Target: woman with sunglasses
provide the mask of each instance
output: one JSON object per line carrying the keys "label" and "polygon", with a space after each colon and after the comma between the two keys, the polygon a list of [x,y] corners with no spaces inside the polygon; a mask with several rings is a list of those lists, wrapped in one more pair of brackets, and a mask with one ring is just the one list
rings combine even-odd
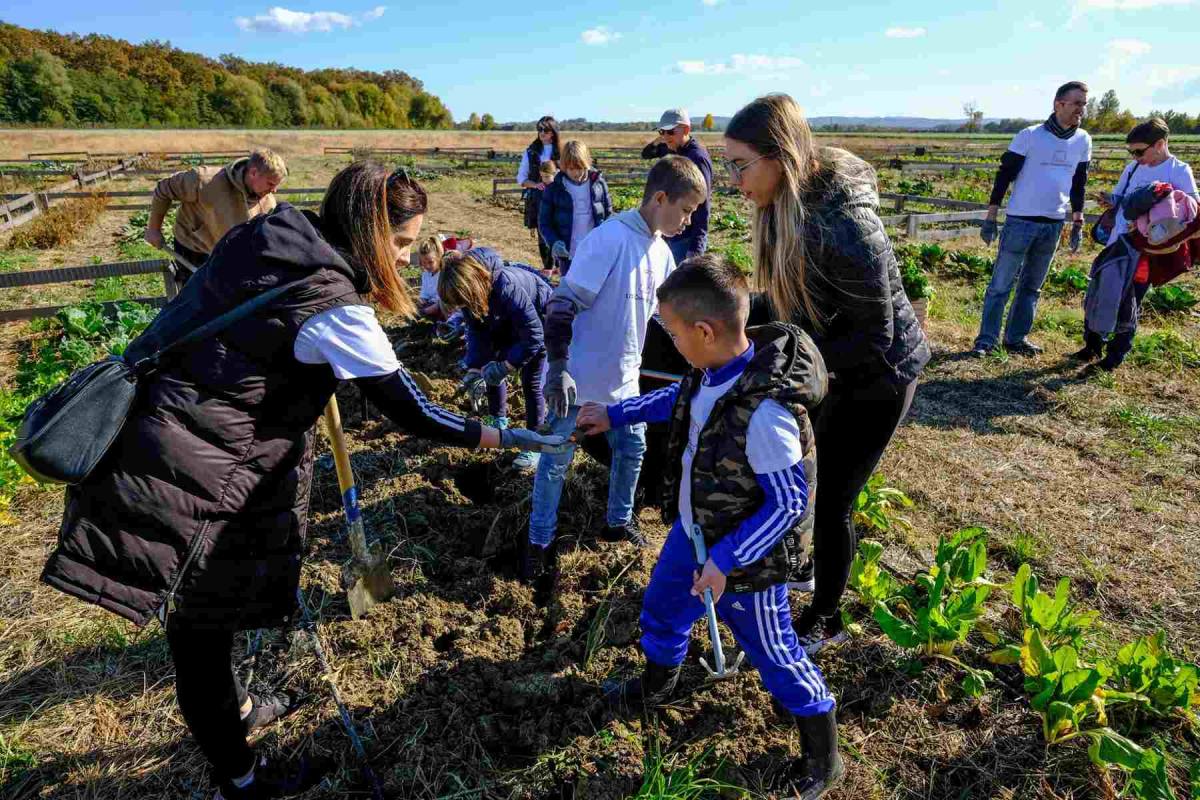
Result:
{"label": "woman with sunglasses", "polygon": [[291,287],[258,311],[169,358],[139,384],[139,399],[101,466],[83,483],[69,487],[58,545],[41,576],[49,585],[142,625],[157,616],[162,622],[174,664],[177,697],[183,718],[209,763],[219,799],[284,797],[309,787],[320,776],[303,761],[292,763],[263,758],[248,745],[245,735],[290,711],[290,698],[247,695],[230,666],[237,631],[283,625],[294,618],[305,541],[313,458],[313,427],[340,381],[351,380],[397,425],[414,436],[461,447],[561,451],[562,438],[483,426],[428,401],[398,360],[371,306],[412,316],[415,304],[397,269],[408,266],[410,246],[419,234],[428,201],[422,187],[405,173],[358,161],[332,178],[318,215],[285,205],[231,229],[217,244],[207,262],[125,353],[133,363],[201,321],[210,319],[277,285]]}
{"label": "woman with sunglasses", "polygon": [[554,265],[550,248],[538,232],[538,219],[542,198],[547,185],[540,180],[540,168],[542,163],[551,161],[557,166],[560,159],[559,128],[555,118],[551,116],[544,116],[537,121],[537,136],[523,154],[516,178],[517,183],[523,188],[524,210],[524,224],[526,228],[531,229],[538,242],[539,253],[544,269],[549,271]]}
{"label": "woman with sunglasses", "polygon": [[[853,505],[910,406],[919,373],[930,358],[930,348],[904,291],[890,241],[880,220],[875,174],[869,165],[842,149],[818,147],[797,103],[788,94],[762,96],[734,115],[725,131],[725,164],[734,184],[756,208],[753,220],[753,258],[756,285],[763,291],[752,305],[752,324],[774,319],[797,323],[814,337],[829,370],[829,393],[813,416],[818,456],[813,565],[815,589],[810,605],[795,618],[795,631],[809,655],[844,638],[838,606],[846,584],[855,547]],[[810,581],[802,572],[800,584]]]}
{"label": "woman with sunglasses", "polygon": [[[1153,118],[1134,127],[1126,136],[1126,148],[1133,160],[1124,169],[1111,194],[1098,193],[1093,197],[1105,208],[1113,207],[1137,190],[1157,182],[1170,184],[1175,189],[1200,199],[1193,173],[1189,165],[1170,153],[1168,143],[1169,127],[1162,118]],[[1071,356],[1081,362],[1097,362],[1088,369],[1112,371],[1119,367],[1132,348],[1141,304],[1151,284],[1151,272],[1148,261],[1139,265],[1133,276],[1132,295],[1123,297],[1123,308],[1118,317],[1125,320],[1105,343],[1099,333],[1088,330],[1084,333],[1085,346]],[[1107,243],[1111,245],[1130,231],[1130,223],[1119,208]]]}

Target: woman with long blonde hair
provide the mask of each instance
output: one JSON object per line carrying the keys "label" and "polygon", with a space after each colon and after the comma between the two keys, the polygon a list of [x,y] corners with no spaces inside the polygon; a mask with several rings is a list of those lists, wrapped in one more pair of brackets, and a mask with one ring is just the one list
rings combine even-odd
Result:
{"label": "woman with long blonde hair", "polygon": [[562,450],[563,437],[546,437],[527,430],[497,430],[438,406],[424,396],[398,360],[373,310],[374,305],[411,317],[415,303],[398,270],[408,265],[410,248],[419,233],[428,202],[424,190],[404,172],[358,161],[333,177],[318,215],[285,204],[230,230],[180,293],[127,349],[124,357],[135,364],[181,334],[276,286],[285,292],[221,332],[175,351],[138,382],[139,398],[102,464],[82,483],[68,487],[59,542],[41,577],[49,585],[142,625],[157,617],[162,622],[174,664],[177,698],[183,718],[209,763],[217,800],[284,797],[309,787],[320,777],[303,759],[293,763],[263,758],[247,743],[246,734],[289,711],[289,698],[248,695],[230,666],[237,631],[282,625],[295,617],[313,466],[313,427],[340,381],[352,379],[391,420],[410,434],[456,446]]}
{"label": "woman with long blonde hair", "polygon": [[830,375],[829,393],[814,415],[820,493],[815,512],[813,570],[800,578],[807,583],[815,572],[815,589],[810,606],[796,618],[796,631],[810,655],[843,637],[838,610],[855,547],[852,507],[910,406],[920,372],[930,357],[929,345],[903,288],[892,247],[879,216],[875,173],[868,164],[842,149],[818,147],[798,104],[787,94],[760,97],[734,115],[725,132],[725,163],[734,183],[755,206],[753,225],[754,279],[762,294],[752,318],[792,321],[810,333],[821,351]]}

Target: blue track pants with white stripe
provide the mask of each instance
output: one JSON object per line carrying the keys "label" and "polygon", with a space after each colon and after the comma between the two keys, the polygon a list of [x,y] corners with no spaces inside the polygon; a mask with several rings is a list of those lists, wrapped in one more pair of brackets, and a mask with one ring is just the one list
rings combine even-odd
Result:
{"label": "blue track pants with white stripe", "polygon": [[[725,593],[716,604],[718,617],[730,628],[737,643],[744,651],[749,662],[760,672],[765,688],[795,716],[811,716],[829,711],[836,705],[817,666],[807,657],[792,628],[786,584],[779,584],[755,593]],[[640,619],[642,648],[648,660],[667,667],[679,665],[685,658],[694,624],[706,616],[703,598],[692,597],[690,593],[697,567],[693,545],[677,520],[670,531],[653,572],[645,594]]]}

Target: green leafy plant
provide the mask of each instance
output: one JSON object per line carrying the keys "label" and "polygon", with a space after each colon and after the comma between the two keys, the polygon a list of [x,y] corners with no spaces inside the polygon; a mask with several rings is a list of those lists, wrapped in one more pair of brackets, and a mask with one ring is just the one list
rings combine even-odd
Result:
{"label": "green leafy plant", "polygon": [[1107,664],[1112,673],[1112,684],[1115,690],[1138,696],[1138,703],[1155,714],[1164,715],[1179,712],[1195,721],[1200,721],[1195,710],[1200,704],[1200,675],[1197,665],[1177,659],[1168,651],[1165,630],[1140,638],[1122,647]]}
{"label": "green leafy plant", "polygon": [[1025,676],[1024,688],[1031,698],[1031,707],[1041,715],[1044,740],[1050,745],[1083,730],[1084,722],[1094,715],[1101,726],[1106,725],[1105,696],[1102,687],[1107,673],[1101,668],[1088,665],[1080,661],[1077,650],[1069,644],[1051,648],[1044,641],[1040,633],[1034,629],[1026,629],[1018,661]]}
{"label": "green leafy plant", "polygon": [[719,252],[725,254],[736,267],[743,273],[748,274],[752,269],[752,262],[751,257],[746,247],[742,242],[732,241],[727,243],[722,247],[718,248]]}
{"label": "green leafy plant", "polygon": [[975,622],[982,615],[985,601],[994,585],[982,578],[986,567],[986,545],[983,529],[967,527],[950,538],[940,537],[933,565],[928,572],[917,573],[912,584],[890,606],[877,602],[872,615],[888,637],[902,647],[921,650],[925,655],[951,655],[956,645],[965,640]]}
{"label": "green leafy plant", "polygon": [[953,275],[972,279],[990,276],[993,263],[991,259],[963,251],[954,251],[949,254],[944,268]]}
{"label": "green leafy plant", "polygon": [[1130,359],[1135,365],[1150,366],[1161,366],[1175,369],[1200,368],[1200,346],[1172,330],[1165,330],[1136,336],[1134,341]]}
{"label": "green leafy plant", "polygon": [[922,268],[926,270],[932,270],[940,268],[945,262],[948,256],[947,252],[942,246],[935,243],[928,243],[919,246],[918,255]]}
{"label": "green leafy plant", "polygon": [[888,532],[894,527],[911,529],[911,523],[897,513],[897,509],[913,507],[912,500],[900,490],[885,485],[886,478],[880,473],[874,473],[854,501],[853,520],[855,525],[861,529],[883,533]]}
{"label": "green leafy plant", "polygon": [[1141,307],[1148,311],[1160,314],[1169,314],[1189,311],[1200,302],[1200,297],[1198,297],[1186,287],[1176,284],[1170,284],[1150,290],[1144,299]]}
{"label": "green leafy plant", "polygon": [[1089,280],[1088,274],[1076,267],[1068,267],[1061,269],[1052,269],[1049,274],[1046,283],[1058,293],[1065,294],[1086,291]]}
{"label": "green leafy plant", "polygon": [[750,225],[747,219],[735,210],[730,209],[726,209],[712,216],[710,220],[710,225],[713,231],[727,231],[739,234],[747,233],[750,229]]}
{"label": "green leafy plant", "polygon": [[902,177],[897,184],[897,190],[899,194],[927,196],[932,195],[934,191],[934,185],[930,180],[923,178],[919,178],[911,180]]}
{"label": "green leafy plant", "polygon": [[931,298],[936,294],[927,275],[921,267],[911,261],[905,261],[901,266],[901,276],[904,290],[909,300],[913,301]]}
{"label": "green leafy plant", "polygon": [[866,606],[873,607],[875,603],[886,602],[899,593],[899,584],[891,574],[882,568],[880,559],[884,549],[882,544],[869,539],[859,541],[858,552],[851,566],[848,584]]}
{"label": "green leafy plant", "polygon": [[[1144,748],[1107,727],[1084,732],[1092,740],[1089,746],[1089,758],[1099,767],[1117,766],[1128,773],[1127,790],[1140,800],[1175,800],[1176,796],[1172,790],[1166,770],[1166,761],[1162,754],[1153,749]],[[1192,797],[1197,797],[1197,785],[1193,776]]]}
{"label": "green leafy plant", "polygon": [[1078,648],[1082,634],[1095,625],[1100,612],[1092,610],[1079,610],[1070,600],[1070,578],[1062,577],[1057,584],[1053,595],[1040,591],[1038,577],[1033,573],[1029,563],[1020,565],[1012,585],[1011,600],[1020,615],[1025,628],[1036,630],[1051,647],[1068,644]]}

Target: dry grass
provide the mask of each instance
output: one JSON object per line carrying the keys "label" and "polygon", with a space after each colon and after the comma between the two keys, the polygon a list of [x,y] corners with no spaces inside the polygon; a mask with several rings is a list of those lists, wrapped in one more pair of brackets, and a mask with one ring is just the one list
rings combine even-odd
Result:
{"label": "dry grass", "polygon": [[[594,541],[604,513],[604,470],[580,457],[562,504],[563,568],[556,601],[544,611],[514,578],[516,543],[526,529],[530,480],[509,471],[510,455],[473,454],[412,440],[383,420],[362,421],[353,392],[341,400],[369,531],[383,539],[401,596],[360,622],[350,621],[337,570],[347,556],[335,475],[319,470],[310,511],[310,549],[302,583],[351,709],[365,732],[372,763],[395,798],[622,798],[639,788],[646,754],[660,750],[686,760],[713,749],[705,771],[769,797],[780,766],[799,752],[794,729],[776,715],[752,670],[732,681],[706,686],[696,659],[709,645],[698,627],[679,700],[651,719],[618,719],[598,702],[601,681],[639,668],[637,614],[655,554]],[[1036,338],[1048,351],[1039,358],[977,361],[960,358],[978,326],[978,284],[938,277],[929,326],[936,350],[908,420],[885,457],[881,470],[916,501],[913,530],[892,535],[886,557],[905,572],[926,561],[936,535],[975,523],[988,525],[994,577],[1005,579],[1020,554],[1034,554],[1043,576],[1071,576],[1077,600],[1103,611],[1103,640],[1122,640],[1163,627],[1186,656],[1199,657],[1200,444],[1191,420],[1200,404],[1200,370],[1128,365],[1113,378],[1084,378],[1063,356],[1075,348],[1078,296],[1044,296]],[[208,796],[206,766],[178,717],[164,640],[154,625],[141,631],[36,583],[62,514],[59,491],[31,491],[18,496],[11,510],[21,523],[0,532],[0,779],[5,798],[64,797],[102,800]],[[860,637],[820,659],[839,701],[849,777],[834,799],[1113,797],[1122,780],[1095,772],[1080,746],[1044,747],[1016,673],[1003,669],[982,700],[967,700],[956,688],[959,676],[937,664],[918,671],[867,622]],[[337,769],[309,798],[362,797],[365,789],[308,646],[281,633],[270,636],[256,673],[260,684],[310,691],[314,701],[258,740],[266,751],[330,756]],[[432,183],[428,228],[463,229],[512,258],[534,261],[537,251],[514,210],[486,199],[486,179],[446,178]],[[394,329],[405,364],[435,376],[435,398],[447,402],[452,394],[456,350],[430,341],[428,328]],[[1177,728],[1154,728],[1183,760],[1200,756],[1194,735]],[[1184,316],[1147,322],[1200,342],[1200,319]],[[306,180],[327,178],[341,161],[305,160]],[[649,508],[640,519],[656,545],[667,532]],[[27,338],[10,327],[0,341],[7,355]],[[987,645],[971,639],[963,657],[977,660]],[[58,250],[78,264],[85,250]],[[118,214],[106,214],[101,229],[115,228]]]}
{"label": "dry grass", "polygon": [[108,203],[107,195],[95,194],[90,197],[69,199],[52,206],[45,212],[15,230],[9,239],[7,247],[11,250],[27,248],[41,250],[50,250],[68,245],[91,227],[103,213]]}

